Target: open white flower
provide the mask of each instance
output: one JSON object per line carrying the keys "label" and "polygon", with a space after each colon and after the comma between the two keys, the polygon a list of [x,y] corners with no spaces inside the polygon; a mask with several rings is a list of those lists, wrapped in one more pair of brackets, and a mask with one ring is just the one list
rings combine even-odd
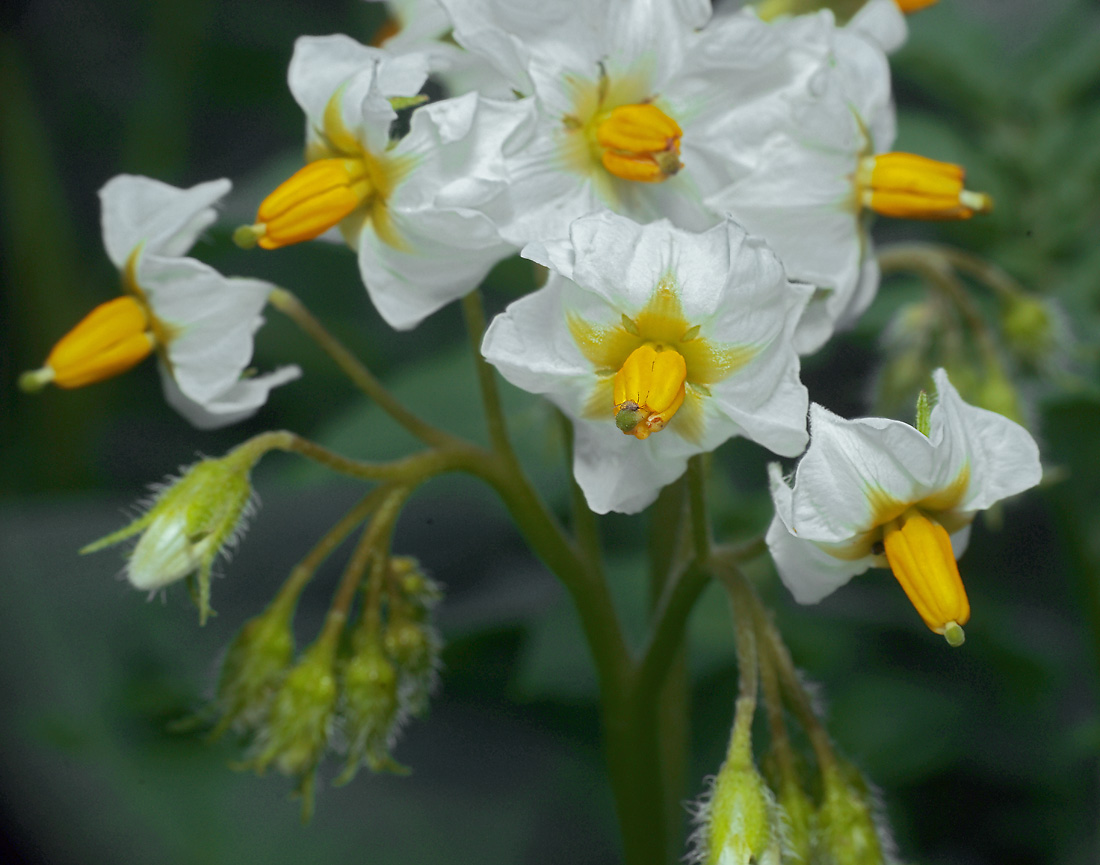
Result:
{"label": "open white flower", "polygon": [[212,181],[183,190],[146,177],[121,175],[108,182],[100,192],[104,241],[109,258],[121,271],[123,295],[96,308],[54,347],[41,370],[25,374],[20,383],[29,390],[51,383],[66,389],[83,386],[120,374],[156,351],[168,401],[198,428],[209,428],[233,423],[254,413],[266,400],[270,389],[300,376],[299,367],[288,366],[263,376],[246,377],[253,350],[253,334],[262,323],[261,313],[273,286],[261,280],[225,277],[209,266],[183,255],[217,218],[213,205],[231,189],[229,180]]}
{"label": "open white flower", "polygon": [[514,385],[548,397],[576,422],[574,473],[593,511],[637,512],[653,501],[661,488],[681,475],[690,456],[712,450],[734,435],[743,435],[782,455],[795,455],[805,446],[807,394],[799,379],[799,362],[789,339],[811,289],[788,282],[776,257],[731,221],[697,235],[660,221],[644,226],[607,211],[573,222],[569,240],[529,245],[522,254],[553,271],[546,286],[510,305],[489,327],[482,353]]}
{"label": "open white flower", "polygon": [[923,431],[897,421],[878,418],[845,420],[814,403],[810,415],[811,443],[794,476],[793,488],[783,477],[778,463],[770,465],[771,485],[776,514],[766,538],[781,577],[799,603],[815,603],[870,567],[890,567],[928,627],[957,644],[971,612],[955,560],[965,550],[975,513],[1039,483],[1041,470],[1037,446],[1026,430],[1001,415],[964,403],[942,369],[933,374],[938,400]]}
{"label": "open white flower", "polygon": [[397,115],[390,100],[415,98],[427,76],[427,57],[420,54],[395,55],[362,45],[343,35],[299,38],[289,70],[290,88],[307,116],[307,165],[271,193],[260,206],[256,224],[238,230],[238,241],[272,249],[313,238],[338,225],[349,246],[357,250],[361,276],[375,307],[392,327],[410,329],[429,314],[476,287],[495,263],[516,251],[498,235],[495,223],[508,217],[508,200],[500,155],[510,137],[531,114],[526,104],[483,99],[474,93],[421,107],[413,113],[410,132],[394,145],[389,130]]}
{"label": "open white flower", "polygon": [[761,0],[751,5],[762,18],[770,20],[784,16],[813,13],[828,8],[841,18],[841,23],[851,31],[870,41],[888,53],[894,52],[904,44],[908,37],[908,29],[905,16],[938,2],[938,0],[866,0],[860,4],[857,0],[774,0]]}
{"label": "open white flower", "polygon": [[[663,217],[680,227],[703,231],[724,218],[703,205],[704,193],[727,185],[755,160],[754,148],[763,144],[763,136],[753,134],[785,100],[798,98],[825,57],[823,39],[808,37],[796,45],[748,12],[707,23],[710,3],[688,0],[440,0],[453,16],[455,40],[494,63],[515,92],[533,97],[539,116],[527,141],[518,142],[507,160],[515,220],[501,227],[502,234],[519,244],[548,238],[563,239],[572,220],[607,208],[645,223]],[[829,19],[801,19],[797,25],[809,30],[832,27]]]}
{"label": "open white flower", "polygon": [[[872,249],[867,225],[872,212],[888,216],[921,219],[966,219],[993,206],[988,196],[964,189],[964,169],[907,153],[887,153],[896,131],[888,61],[880,49],[844,28],[824,32],[834,62],[814,80],[813,98],[790,103],[786,119],[778,119],[754,171],[708,197],[711,206],[729,213],[751,232],[762,235],[778,253],[792,278],[812,283],[820,289],[798,330],[798,349],[804,353],[816,350],[838,329],[851,325],[873,300],[880,279]],[[805,37],[804,17],[832,19],[830,13],[781,20],[769,25],[798,45]]]}

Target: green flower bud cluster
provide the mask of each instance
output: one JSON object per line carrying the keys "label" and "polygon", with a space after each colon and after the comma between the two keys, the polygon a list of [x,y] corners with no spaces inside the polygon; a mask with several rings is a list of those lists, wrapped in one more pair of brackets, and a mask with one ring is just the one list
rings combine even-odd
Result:
{"label": "green flower bud cluster", "polygon": [[139,540],[129,555],[126,571],[129,581],[138,589],[154,592],[186,577],[191,580],[191,588],[200,612],[200,622],[204,624],[211,612],[209,601],[213,565],[218,555],[238,542],[254,506],[249,474],[256,455],[234,451],[221,459],[205,459],[183,470],[181,476],[155,488],[155,495],[146,504],[146,512],[128,526],[83,548],[80,553],[94,552],[140,534]]}
{"label": "green flower bud cluster", "polygon": [[345,769],[337,782],[346,784],[364,761],[372,771],[405,772],[405,768],[394,760],[390,752],[401,729],[410,717],[422,717],[428,711],[429,699],[438,681],[439,656],[443,642],[431,622],[432,611],[442,595],[438,585],[423,574],[414,558],[394,557],[389,560],[388,584],[390,588],[384,625],[364,619],[352,639],[352,651],[343,668],[339,724],[348,742],[348,755]]}
{"label": "green flower bud cluster", "polygon": [[878,815],[879,809],[877,799],[865,778],[848,763],[823,772],[823,800],[816,814],[816,834],[813,840],[812,862],[816,865],[878,865],[895,861],[893,843],[885,823]]}

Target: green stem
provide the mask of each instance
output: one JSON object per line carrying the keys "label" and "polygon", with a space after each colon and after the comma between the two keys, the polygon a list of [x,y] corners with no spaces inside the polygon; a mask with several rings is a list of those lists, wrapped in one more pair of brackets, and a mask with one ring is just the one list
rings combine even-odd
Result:
{"label": "green stem", "polygon": [[571,510],[574,535],[582,552],[587,559],[602,570],[602,559],[601,544],[596,516],[588,506],[586,498],[575,478],[573,471],[574,431],[572,421],[559,410],[557,413],[562,430],[567,459],[567,470],[569,474],[571,494]]}
{"label": "green stem", "polygon": [[699,454],[689,459],[687,475],[690,493],[692,537],[696,560],[705,561],[709,558],[711,549],[710,526],[707,510],[705,487],[705,454]]}
{"label": "green stem", "polygon": [[481,349],[485,328],[485,317],[480,290],[476,289],[462,298],[462,307],[484,407],[491,445],[496,453],[514,455],[509,439],[498,389],[496,385],[495,372],[482,355]]}
{"label": "green stem", "polygon": [[268,298],[270,304],[287,316],[322,348],[353,383],[407,430],[425,443],[439,447],[452,446],[462,442],[458,438],[427,423],[412,413],[393,396],[358,358],[353,355],[339,340],[334,337],[294,294],[282,288],[274,288]]}
{"label": "green stem", "polygon": [[319,567],[336,549],[356,527],[366,520],[380,504],[385,495],[386,489],[381,487],[370,492],[334,525],[294,568],[272,603],[272,606],[281,606],[292,611],[301,592],[311,579]]}
{"label": "green stem", "polygon": [[404,504],[411,492],[409,487],[387,488],[370,524],[366,529],[349,560],[325,620],[319,641],[330,640],[335,641],[343,630],[353,601],[371,558],[377,556],[385,561],[393,528]]}
{"label": "green stem", "polygon": [[262,433],[236,447],[225,459],[239,458],[249,464],[253,464],[267,452],[277,450],[296,453],[341,474],[361,480],[417,484],[439,474],[456,470],[469,470],[470,464],[492,458],[488,452],[476,446],[461,442],[431,449],[401,459],[380,463],[358,460],[346,457],[286,430]]}

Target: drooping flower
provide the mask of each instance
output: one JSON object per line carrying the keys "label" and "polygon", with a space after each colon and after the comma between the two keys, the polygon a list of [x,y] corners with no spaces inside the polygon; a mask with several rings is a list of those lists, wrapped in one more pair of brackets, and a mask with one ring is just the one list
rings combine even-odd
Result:
{"label": "drooping flower", "polygon": [[147,177],[119,175],[100,190],[104,241],[109,258],[121,272],[123,295],[96,308],[53,347],[42,369],[24,374],[20,385],[31,391],[50,383],[63,388],[82,387],[124,372],[156,352],[168,402],[196,426],[206,429],[233,423],[254,413],[266,400],[270,389],[300,376],[298,366],[286,366],[266,375],[250,377],[245,372],[251,361],[254,331],[262,324],[261,312],[273,286],[261,280],[225,277],[206,264],[184,256],[202,232],[217,220],[213,205],[231,189],[229,180],[210,181],[184,191]]}
{"label": "drooping flower", "polygon": [[299,38],[289,70],[289,86],[307,118],[306,166],[278,187],[260,206],[256,224],[238,229],[238,242],[272,249],[314,238],[337,226],[358,257],[360,273],[375,306],[390,325],[400,329],[412,328],[429,314],[477,286],[493,265],[516,250],[498,235],[494,221],[505,221],[508,205],[500,156],[509,138],[531,113],[527,104],[484,99],[475,92],[415,109],[409,133],[395,144],[390,138],[391,125],[397,116],[390,99],[414,100],[426,79],[429,64],[424,54],[393,55],[383,50],[364,46],[343,35]]}
{"label": "drooping flower", "polygon": [[811,442],[790,486],[777,463],[769,466],[776,513],[766,539],[782,579],[799,603],[815,603],[869,567],[890,567],[927,626],[957,645],[971,610],[955,561],[968,544],[971,523],[978,511],[1037,484],[1042,476],[1037,446],[1024,428],[1002,416],[964,403],[942,369],[933,374],[938,400],[926,424],[918,416],[918,429],[898,421],[876,418],[845,420],[814,403],[810,413]]}
{"label": "drooping flower", "polygon": [[[571,220],[606,208],[644,223],[665,217],[678,227],[703,230],[721,222],[723,215],[704,206],[704,193],[727,185],[754,161],[753,148],[762,145],[764,135],[752,135],[783,102],[798,99],[825,57],[821,38],[805,38],[797,47],[750,13],[738,14],[708,23],[711,4],[697,0],[471,0],[440,0],[453,16],[455,40],[494,64],[516,93],[533,97],[538,116],[528,139],[517,144],[507,161],[514,207],[514,219],[500,230],[517,244],[565,237]],[[823,19],[801,19],[797,25],[809,30],[832,27]]]}
{"label": "drooping flower", "polygon": [[[836,28],[825,33],[834,62],[816,78],[811,98],[789,103],[785,119],[778,117],[752,171],[706,199],[712,207],[729,213],[752,233],[761,234],[776,251],[793,279],[809,282],[820,289],[799,329],[798,346],[801,353],[815,351],[839,328],[851,325],[873,299],[879,283],[878,266],[871,249],[868,225],[870,214],[919,219],[965,219],[992,208],[990,197],[965,189],[963,168],[911,154],[887,152],[896,130],[888,61],[879,48],[846,30]],[[776,22],[770,26],[799,45],[806,35],[801,17]],[[830,18],[829,13],[821,13],[813,18]]]}
{"label": "drooping flower", "polygon": [[523,255],[551,269],[546,286],[514,303],[489,326],[482,352],[512,384],[545,395],[574,420],[576,428],[574,474],[595,512],[638,512],[654,500],[660,488],[682,475],[690,456],[712,450],[734,435],[743,435],[780,454],[794,455],[804,447],[807,397],[790,337],[811,289],[788,282],[775,255],[731,221],[699,234],[682,231],[664,220],[644,226],[607,211],[573,222],[569,240],[529,245]]}

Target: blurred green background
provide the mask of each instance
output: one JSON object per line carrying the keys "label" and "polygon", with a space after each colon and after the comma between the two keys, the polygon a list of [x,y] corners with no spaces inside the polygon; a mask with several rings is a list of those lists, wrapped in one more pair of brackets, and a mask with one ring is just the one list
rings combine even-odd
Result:
{"label": "blurred green background", "polygon": [[[284,87],[294,37],[343,31],[366,41],[380,22],[380,7],[355,0],[328,3],[99,0],[6,2],[0,20],[0,562],[6,598],[0,609],[0,858],[13,862],[108,863],[372,862],[605,863],[617,858],[612,804],[602,770],[593,677],[576,620],[558,586],[528,554],[493,497],[469,480],[445,478],[418,493],[400,523],[394,550],[418,556],[448,591],[439,620],[447,642],[443,686],[427,721],[413,723],[395,755],[415,770],[411,778],[361,776],[345,790],[326,790],[336,767],[324,767],[315,820],[302,827],[286,781],[232,772],[235,748],[166,730],[210,692],[219,654],[243,620],[259,610],[315,539],[357,499],[357,488],[281,456],[272,456],[255,475],[264,507],[213,594],[218,617],[203,630],[179,586],[151,604],[117,578],[123,559],[113,552],[82,559],[74,550],[122,524],[145,485],[266,428],[287,427],[356,455],[383,457],[407,451],[412,444],[362,401],[312,346],[274,313],[258,337],[257,367],[300,362],[304,379],[278,390],[255,419],[227,430],[197,433],[165,406],[152,364],[86,390],[23,396],[13,386],[87,310],[115,295],[117,275],[101,251],[96,190],[116,172],[148,174],[181,186],[227,175],[237,184],[221,221],[193,253],[228,273],[272,278],[295,291],[412,405],[466,435],[483,435],[459,315],[450,307],[409,335],[391,332],[370,308],[347,249],[318,243],[267,254],[235,250],[228,233],[300,159],[301,115]],[[962,566],[975,612],[965,648],[954,652],[929,635],[888,575],[875,572],[812,609],[796,608],[763,565],[756,573],[800,665],[821,685],[831,730],[846,753],[881,787],[904,860],[926,863],[1087,863],[1100,859],[1100,723],[1096,703],[1100,656],[1100,402],[1096,375],[1100,317],[1100,3],[944,2],[912,20],[913,38],[894,64],[901,114],[899,148],[964,163],[972,188],[993,192],[997,212],[962,226],[878,225],[878,241],[925,239],[953,243],[989,258],[1064,311],[1056,356],[1049,365],[1009,364],[1029,426],[1041,441],[1050,481],[980,524]],[[918,282],[892,278],[859,327],[804,363],[812,398],[849,417],[873,411],[883,378],[881,338],[900,308],[925,296]],[[708,591],[692,620],[693,763],[684,799],[695,796],[722,759],[735,687],[732,636],[724,599]],[[715,456],[712,485],[720,539],[761,529],[769,518],[763,451],[734,441]],[[505,391],[514,434],[541,488],[560,506],[567,490],[560,443],[546,408],[510,388]],[[611,517],[601,522],[625,619],[640,625],[645,612],[644,519]],[[493,271],[487,301],[493,312],[531,285],[529,265],[514,260]],[[298,622],[303,642],[317,631],[339,563],[338,555],[306,595]]]}

